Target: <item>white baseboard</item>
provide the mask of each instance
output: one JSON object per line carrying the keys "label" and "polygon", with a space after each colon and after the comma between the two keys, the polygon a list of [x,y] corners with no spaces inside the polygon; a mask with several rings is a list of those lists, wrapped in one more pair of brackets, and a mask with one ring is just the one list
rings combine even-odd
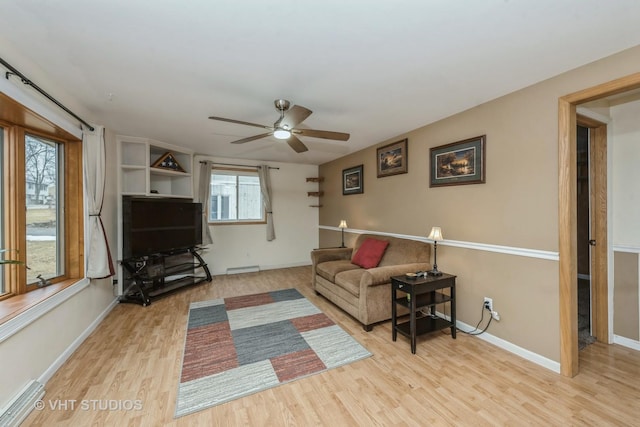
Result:
{"label": "white baseboard", "polygon": [[[485,332],[474,336],[507,351],[517,355],[523,358],[560,374],[560,363],[547,358],[531,351],[518,346],[510,342]],[[463,322],[456,320],[456,325],[459,330],[466,332],[470,332],[477,329]],[[451,317],[443,312],[437,311],[437,315],[451,321]]]}
{"label": "white baseboard", "polygon": [[[531,351],[518,346],[512,343],[485,332],[475,336],[478,338],[488,342],[500,348],[510,352],[539,365],[560,374],[560,363],[547,358]],[[475,328],[460,321],[455,321],[458,329],[469,332],[475,329]]]}
{"label": "white baseboard", "polygon": [[638,341],[623,337],[616,335],[614,335],[613,343],[616,344],[638,351],[640,351],[640,341]]}
{"label": "white baseboard", "polygon": [[73,353],[99,325],[109,313],[118,303],[118,298],[115,298],[104,310],[71,344],[52,364],[38,379],[39,383],[46,384],[60,367],[64,364]]}

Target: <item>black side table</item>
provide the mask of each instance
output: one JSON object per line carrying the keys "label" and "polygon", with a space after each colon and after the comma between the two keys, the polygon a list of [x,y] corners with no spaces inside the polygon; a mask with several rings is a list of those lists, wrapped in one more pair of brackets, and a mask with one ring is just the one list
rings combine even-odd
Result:
{"label": "black side table", "polygon": [[[411,341],[411,353],[416,354],[416,336],[450,327],[452,339],[456,338],[455,276],[444,273],[440,276],[415,277],[401,276],[391,277],[392,327],[392,341],[396,341],[398,331],[402,335],[409,337]],[[410,321],[397,324],[397,304],[406,307],[410,310]],[[435,315],[436,305],[450,303],[451,320]],[[416,311],[426,307],[431,307],[431,316],[416,318]],[[442,291],[448,288],[450,293],[446,294]]]}

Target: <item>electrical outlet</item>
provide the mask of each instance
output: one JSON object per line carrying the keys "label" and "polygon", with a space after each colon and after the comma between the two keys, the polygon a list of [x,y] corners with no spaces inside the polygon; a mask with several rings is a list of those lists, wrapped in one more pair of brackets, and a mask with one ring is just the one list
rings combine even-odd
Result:
{"label": "electrical outlet", "polygon": [[490,310],[488,311],[493,312],[493,302],[492,298],[486,297],[484,297],[484,308]]}

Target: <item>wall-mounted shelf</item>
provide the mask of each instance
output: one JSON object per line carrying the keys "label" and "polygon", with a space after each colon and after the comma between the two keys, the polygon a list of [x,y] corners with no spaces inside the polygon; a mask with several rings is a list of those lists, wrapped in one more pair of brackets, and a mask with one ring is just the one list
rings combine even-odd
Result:
{"label": "wall-mounted shelf", "polygon": [[[318,184],[324,181],[324,177],[307,177],[305,182],[310,182]],[[321,197],[325,194],[324,193],[323,191],[310,191],[306,193],[308,197]],[[322,204],[316,204],[308,205],[311,207],[315,207],[319,208],[322,207]]]}

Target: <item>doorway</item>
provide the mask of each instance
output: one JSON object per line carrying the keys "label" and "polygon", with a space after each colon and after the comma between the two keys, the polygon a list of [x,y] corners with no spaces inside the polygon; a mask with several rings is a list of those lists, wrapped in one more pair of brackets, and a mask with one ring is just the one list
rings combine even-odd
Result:
{"label": "doorway", "polygon": [[577,191],[576,210],[577,220],[577,273],[578,323],[578,349],[582,350],[595,341],[591,327],[591,298],[590,247],[591,238],[590,227],[590,195],[589,162],[589,128],[578,123],[576,133],[577,174],[576,181]]}
{"label": "doorway", "polygon": [[[560,324],[560,370],[563,375],[573,377],[579,373],[577,310],[577,255],[576,180],[577,172],[576,149],[577,105],[640,89],[640,72],[631,75],[561,97],[558,101],[558,137],[559,165],[558,198],[559,266]],[[608,255],[606,204],[606,200],[594,200],[597,209],[591,213],[592,232],[600,233],[601,237],[595,237],[596,245],[592,249],[591,275],[592,289],[592,328],[598,341],[609,343],[608,277]],[[605,178],[591,183],[591,187],[600,188],[606,197],[606,127],[600,123],[590,130],[591,139],[596,142],[595,146],[600,148],[589,157],[598,159],[598,165],[593,165],[590,178],[597,177]]]}
{"label": "doorway", "polygon": [[608,339],[608,325],[606,325],[608,301],[607,267],[608,263],[606,247],[607,237],[607,193],[606,182],[607,178],[606,155],[606,124],[578,115],[576,131],[576,227],[577,259],[577,276],[575,281],[577,288],[577,302],[578,352],[597,340],[607,343]]}

